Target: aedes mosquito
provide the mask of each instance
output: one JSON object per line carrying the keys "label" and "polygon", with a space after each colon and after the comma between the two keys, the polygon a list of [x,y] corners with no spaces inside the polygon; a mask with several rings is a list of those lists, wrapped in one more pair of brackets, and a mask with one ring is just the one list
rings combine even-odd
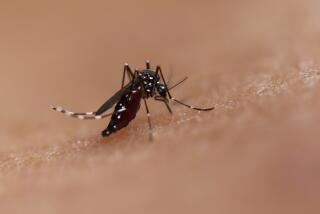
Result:
{"label": "aedes mosquito", "polygon": [[[214,109],[214,107],[206,108],[197,108],[184,103],[172,97],[170,90],[174,88],[186,80],[187,77],[170,87],[167,84],[160,66],[157,66],[155,70],[151,70],[150,62],[146,60],[146,68],[141,70],[136,69],[133,73],[127,62],[124,66],[121,87],[122,88],[118,91],[110,98],[95,112],[75,113],[58,106],[50,106],[54,110],[60,112],[68,116],[84,120],[85,119],[101,119],[111,115],[111,119],[106,129],[103,130],[101,134],[104,137],[109,135],[125,127],[135,118],[140,106],[141,99],[143,99],[147,114],[149,129],[151,132],[152,128],[150,117],[150,113],[146,99],[153,97],[157,101],[163,102],[166,106],[169,112],[173,114],[168,102],[171,100],[186,107],[199,111],[209,111]],[[104,113],[108,110],[115,105],[114,113]],[[125,84],[126,74],[129,79],[129,83]]]}

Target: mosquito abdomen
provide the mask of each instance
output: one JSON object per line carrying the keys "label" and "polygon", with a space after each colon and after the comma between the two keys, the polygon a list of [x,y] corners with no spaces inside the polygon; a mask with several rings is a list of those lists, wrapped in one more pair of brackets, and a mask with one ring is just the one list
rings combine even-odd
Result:
{"label": "mosquito abdomen", "polygon": [[142,94],[141,87],[137,87],[139,88],[134,88],[129,91],[129,92],[122,96],[116,105],[110,121],[106,129],[102,132],[102,136],[109,136],[110,134],[115,132],[125,127],[135,118],[138,111],[140,107],[140,102]]}

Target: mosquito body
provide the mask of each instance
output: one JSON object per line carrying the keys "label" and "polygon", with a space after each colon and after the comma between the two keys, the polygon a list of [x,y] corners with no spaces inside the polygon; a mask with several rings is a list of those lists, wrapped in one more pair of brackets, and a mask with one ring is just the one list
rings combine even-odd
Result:
{"label": "mosquito body", "polygon": [[[61,107],[52,106],[51,108],[68,116],[80,119],[101,119],[111,115],[111,119],[106,129],[101,132],[102,136],[107,136],[125,127],[135,118],[140,106],[141,100],[143,100],[146,109],[150,132],[152,129],[150,117],[150,112],[146,100],[149,98],[153,98],[157,101],[163,102],[172,115],[172,111],[169,102],[171,100],[191,109],[199,111],[209,111],[214,109],[214,107],[208,108],[197,108],[186,104],[172,97],[170,90],[185,81],[187,78],[170,87],[168,87],[160,66],[157,66],[155,70],[152,70],[149,61],[146,61],[146,68],[141,70],[136,69],[133,73],[128,64],[124,65],[122,80],[121,89],[118,91],[110,98],[95,112],[76,113],[68,111]],[[104,113],[114,106],[115,105],[113,113]],[[129,83],[125,84],[126,75],[129,79]]]}

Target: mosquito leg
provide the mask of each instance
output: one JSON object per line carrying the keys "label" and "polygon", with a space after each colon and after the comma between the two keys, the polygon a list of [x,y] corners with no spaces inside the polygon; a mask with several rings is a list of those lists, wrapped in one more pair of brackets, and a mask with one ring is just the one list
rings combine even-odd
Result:
{"label": "mosquito leg", "polygon": [[104,118],[109,116],[113,113],[111,113],[100,115],[96,115],[95,112],[91,112],[77,113],[70,111],[67,110],[59,106],[51,106],[51,108],[55,111],[59,112],[67,116],[83,120],[96,120]]}
{"label": "mosquito leg", "polygon": [[146,69],[150,69],[151,68],[150,63],[150,61],[148,60],[146,60]]}
{"label": "mosquito leg", "polygon": [[163,102],[166,106],[170,114],[174,113],[172,111],[172,110],[169,105],[168,100],[163,98],[164,97],[159,96],[155,96],[155,100],[158,101]]}
{"label": "mosquito leg", "polygon": [[131,69],[127,63],[126,62],[124,66],[122,79],[121,90],[124,86],[125,78],[126,73],[128,76],[130,81],[131,81],[133,77],[133,73]]}
{"label": "mosquito leg", "polygon": [[184,103],[172,97],[170,99],[178,103],[179,104],[189,108],[192,109],[199,111],[210,111],[214,109],[214,107],[206,108],[198,108]]}
{"label": "mosquito leg", "polygon": [[[184,103],[172,97],[169,91],[169,89],[163,74],[160,66],[157,66],[156,71],[159,71],[162,79],[166,88],[168,96],[169,96],[169,99],[174,101],[182,105],[191,109],[197,110],[200,111],[209,111],[214,109],[214,107],[206,108],[200,108],[194,107],[190,105]],[[183,79],[182,83],[184,81]]]}
{"label": "mosquito leg", "polygon": [[145,106],[147,114],[148,121],[149,127],[149,132],[152,133],[152,128],[150,116],[150,112],[145,98],[144,100],[143,98]]}

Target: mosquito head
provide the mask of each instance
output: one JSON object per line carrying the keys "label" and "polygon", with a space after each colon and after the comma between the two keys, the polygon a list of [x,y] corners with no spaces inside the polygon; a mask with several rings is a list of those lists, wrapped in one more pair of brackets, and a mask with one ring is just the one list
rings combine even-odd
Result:
{"label": "mosquito head", "polygon": [[167,97],[167,93],[168,91],[164,84],[160,83],[159,82],[156,86],[157,91],[161,97],[167,98],[165,97]]}

